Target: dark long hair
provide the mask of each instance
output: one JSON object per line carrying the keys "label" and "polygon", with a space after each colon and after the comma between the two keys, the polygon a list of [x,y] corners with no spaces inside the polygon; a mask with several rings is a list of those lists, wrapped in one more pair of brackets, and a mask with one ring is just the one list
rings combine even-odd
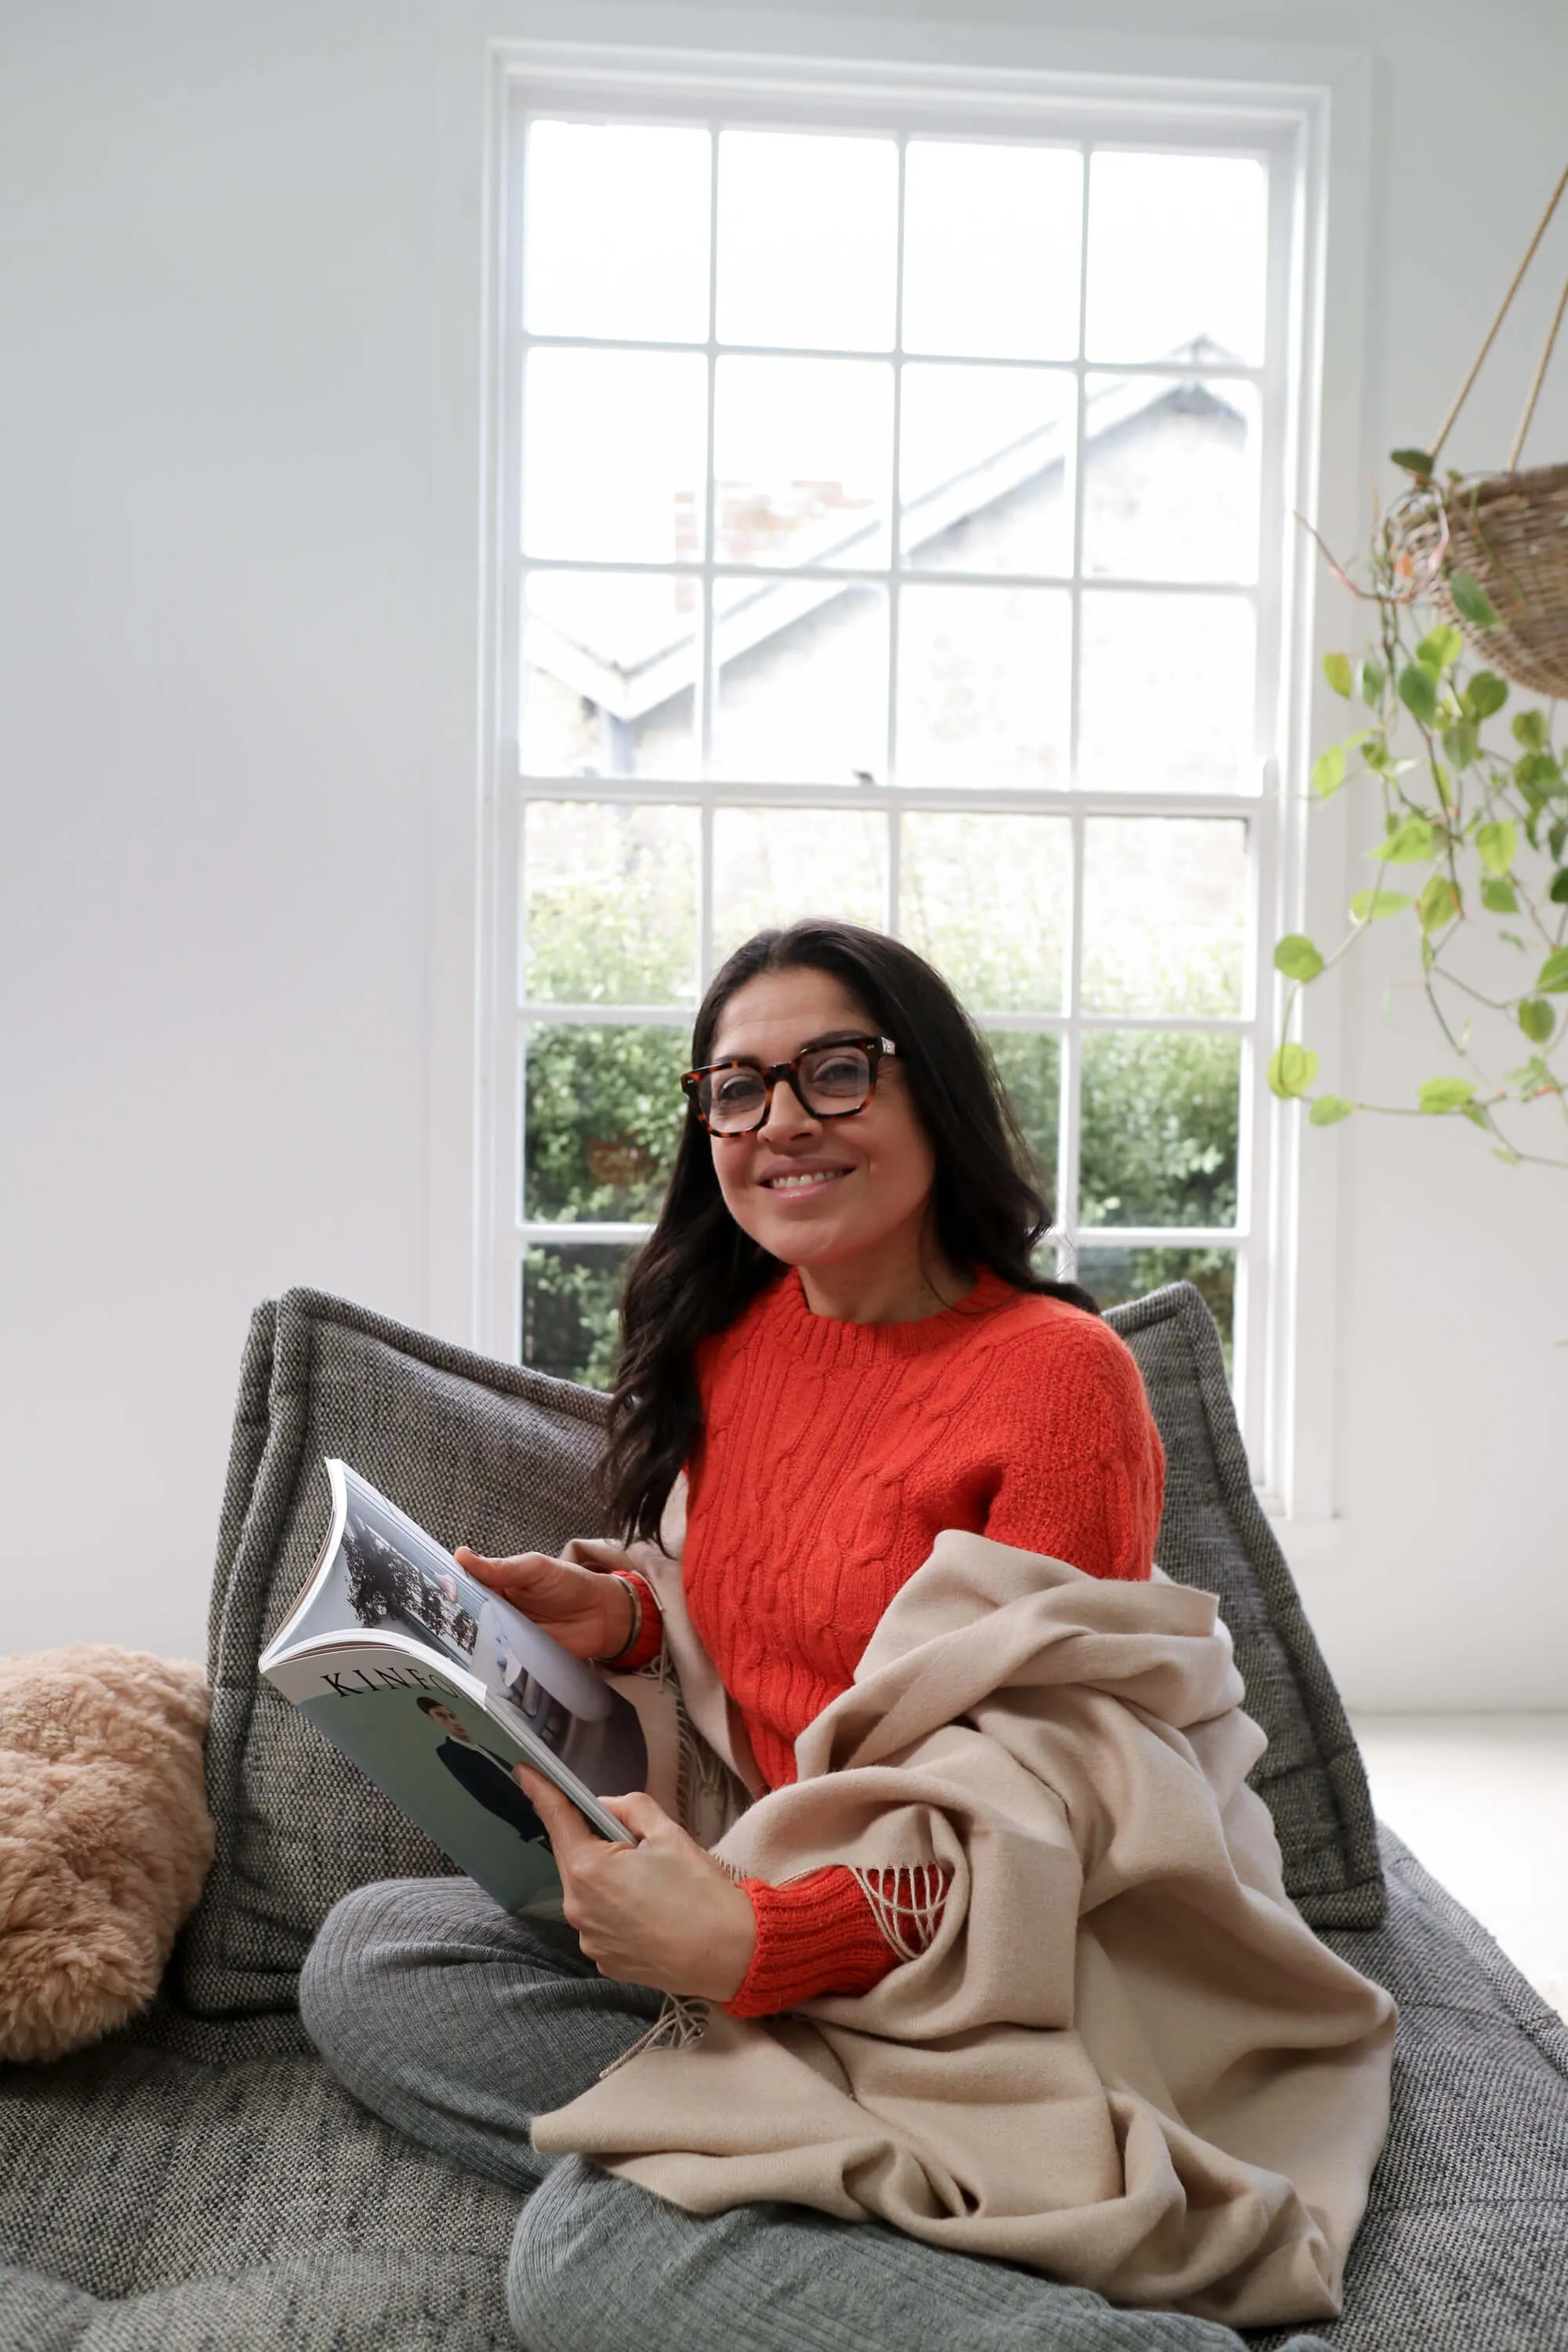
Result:
{"label": "dark long hair", "polygon": [[[932,1213],[939,1247],[954,1266],[989,1269],[1019,1291],[1058,1297],[1092,1314],[1099,1310],[1086,1290],[1038,1276],[1030,1260],[1050,1221],[1029,1153],[984,1042],[944,979],[912,949],[885,935],[836,919],[812,919],[755,935],[731,956],[713,979],[695,1019],[692,1064],[707,1063],[723,1007],[736,992],[760,974],[799,969],[817,970],[838,980],[895,1043],[915,1110],[935,1156]],[[730,1325],[779,1271],[781,1263],[742,1231],[722,1201],[707,1134],[690,1104],[658,1221],[630,1271],[622,1307],[622,1345],[613,1397],[604,1483],[614,1520],[631,1537],[656,1538],[666,1501],[701,1431],[694,1356],[700,1341]]]}

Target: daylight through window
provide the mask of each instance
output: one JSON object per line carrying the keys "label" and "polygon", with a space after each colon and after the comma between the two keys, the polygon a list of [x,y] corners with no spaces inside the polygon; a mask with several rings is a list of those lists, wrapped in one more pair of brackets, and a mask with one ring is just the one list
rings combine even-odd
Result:
{"label": "daylight through window", "polygon": [[679,1088],[697,994],[723,955],[761,925],[825,912],[894,929],[938,963],[981,1019],[1055,1203],[1058,1259],[1109,1303],[1182,1275],[1200,1285],[1228,1339],[1238,1335],[1258,1161],[1250,1129],[1258,999],[1255,913],[1279,683],[1284,382],[1279,172],[1264,147],[936,134],[930,129],[582,119],[560,109],[526,119],[510,393],[521,525],[507,580],[516,638],[518,1039],[503,1223],[524,1361],[595,1383],[609,1378],[623,1267],[655,1211],[685,1108]]}

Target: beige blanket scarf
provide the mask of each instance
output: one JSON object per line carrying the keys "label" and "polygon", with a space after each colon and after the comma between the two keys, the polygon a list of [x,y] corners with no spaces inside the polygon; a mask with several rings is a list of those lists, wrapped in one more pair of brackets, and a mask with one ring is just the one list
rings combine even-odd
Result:
{"label": "beige blanket scarf", "polygon": [[[936,1941],[862,1998],[824,1998],[778,2019],[741,2023],[716,2007],[696,2043],[644,2049],[534,2129],[542,2151],[579,2151],[695,2213],[782,2199],[853,2221],[875,2217],[927,2242],[1028,2266],[1132,2305],[1175,2307],[1242,2326],[1331,2317],[1387,2122],[1392,2001],[1319,1942],[1286,1897],[1269,1814],[1244,1778],[1263,1749],[1212,1597],[1170,1582],[1114,1584],[979,1537],[949,1531],[886,1612],[848,1690],[800,1736],[797,1783],[760,1797],[713,1849],[733,1868],[777,1885],[833,1860],[865,1868],[940,1863],[952,1879]],[[727,1710],[668,1572],[658,1580],[684,1699],[702,1732],[723,1750]]]}

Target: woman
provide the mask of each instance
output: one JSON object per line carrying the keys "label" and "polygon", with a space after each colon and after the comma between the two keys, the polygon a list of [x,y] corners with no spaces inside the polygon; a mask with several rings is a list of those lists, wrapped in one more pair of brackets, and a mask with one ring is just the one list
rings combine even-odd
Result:
{"label": "woman", "polygon": [[[940,976],[899,942],[841,923],[808,922],[749,941],[715,978],[695,1023],[688,1115],[664,1210],[628,1285],[608,1464],[611,1501],[625,1535],[655,1537],[682,1468],[689,1476],[681,1593],[754,1758],[758,1790],[793,1778],[795,1738],[849,1683],[879,1618],[944,1527],[968,1529],[1110,1578],[1147,1579],[1160,1507],[1163,1455],[1134,1362],[1083,1292],[1032,1272],[1047,1214],[981,1041]],[[777,2013],[819,1994],[864,1992],[930,1939],[942,1893],[902,1874],[824,1869],[780,1888],[732,1878],[645,1794],[613,1801],[638,1845],[603,1844],[544,1781],[527,1778],[562,1864],[566,1928],[509,1918],[464,1881],[421,1881],[360,1890],[331,1915],[304,1972],[301,2013],[325,2055],[364,2103],[432,2146],[529,2190],[547,2169],[528,2141],[529,2116],[570,2100],[645,2032],[668,1991],[722,2002],[740,2017]],[[848,2231],[787,2209],[751,2209],[700,2223],[574,2164],[552,2186],[580,2197],[579,2242],[601,2223],[652,2236],[694,2329],[697,2296],[723,2294],[701,2249],[723,2246],[781,2285],[730,2342],[797,2344],[830,2238],[834,2324],[860,2306],[868,2346],[921,2340],[906,2294],[926,2274],[1006,2321],[994,2342],[1032,2342],[1060,2290],[956,2254],[937,2257],[873,2225]],[[532,1554],[500,1562],[462,1553],[466,1565],[580,1655],[625,1670],[657,1654],[661,1632],[654,1592],[624,1559],[604,1570]],[[513,2315],[535,2326],[552,2283],[520,2231]],[[1158,2342],[1122,2314],[1105,2343]],[[615,2341],[615,2315],[597,2309],[596,2342]]]}

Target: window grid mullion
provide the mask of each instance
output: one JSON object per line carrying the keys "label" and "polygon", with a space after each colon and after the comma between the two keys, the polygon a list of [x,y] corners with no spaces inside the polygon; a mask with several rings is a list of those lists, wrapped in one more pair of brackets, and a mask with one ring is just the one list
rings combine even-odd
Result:
{"label": "window grid mullion", "polygon": [[[1244,1214],[1250,1139],[1241,1135],[1236,1227],[1079,1227],[1084,1038],[1103,1028],[1238,1034],[1250,1064],[1264,1008],[1252,976],[1240,1016],[1096,1015],[1083,1011],[1085,823],[1089,815],[1233,817],[1248,822],[1254,924],[1265,845],[1257,820],[1265,786],[1237,794],[1086,793],[1079,785],[1082,694],[1089,191],[1094,133],[1059,142],[1077,147],[1082,166],[1078,352],[1072,362],[938,355],[945,364],[1075,374],[1074,436],[1064,456],[1064,487],[1072,502],[1072,558],[1068,574],[951,573],[943,581],[953,587],[1067,586],[1071,609],[1066,794],[897,789],[898,688],[902,569],[903,296],[908,128],[897,129],[898,182],[889,539],[887,566],[854,570],[718,563],[716,434],[720,118],[709,121],[710,141],[704,526],[700,564],[525,557],[515,536],[507,562],[519,617],[529,569],[698,575],[702,593],[695,680],[700,779],[682,787],[649,778],[518,778],[517,817],[525,819],[528,801],[555,797],[627,803],[695,804],[700,808],[699,992],[713,971],[713,835],[719,807],[844,808],[879,802],[887,828],[887,903],[889,929],[902,933],[901,824],[909,810],[1068,816],[1072,879],[1061,1013],[980,1015],[983,1025],[1058,1035],[1061,1048],[1057,1230],[1062,1271],[1073,1272],[1079,1247],[1227,1247],[1237,1260],[1237,1334],[1239,1370],[1249,1225]],[[713,774],[718,673],[714,584],[720,577],[821,578],[840,589],[861,582],[881,585],[889,602],[884,789],[727,782]],[[1260,527],[1257,582],[1100,581],[1109,591],[1244,596],[1258,616],[1258,753],[1271,742],[1279,646],[1263,647],[1282,620],[1278,552]],[[1275,238],[1271,236],[1267,344],[1261,367],[1184,362],[1181,373],[1257,383],[1263,414],[1258,461],[1265,482],[1279,473],[1286,425]],[[518,1099],[512,1147],[521,1155],[521,1050],[530,1026],[544,1021],[685,1027],[690,1009],[678,1006],[557,1005],[522,998],[525,902],[517,908]],[[517,1188],[517,1240],[626,1244],[652,1230],[646,1223],[574,1223],[526,1218],[521,1181]],[[635,352],[695,349],[647,339],[528,335],[519,322],[514,339],[520,362],[531,342]],[[804,347],[734,345],[725,354],[842,360],[847,355]],[[1170,375],[1171,360],[1115,363],[1119,374]],[[1271,228],[1282,173],[1270,158]]]}
{"label": "window grid mullion", "polygon": [[[710,122],[709,251],[703,553],[700,595],[701,656],[697,687],[699,697],[699,772],[705,781],[711,773],[715,699],[718,691],[714,605],[714,553],[716,535],[716,404],[720,124]],[[713,805],[710,794],[703,793],[700,824],[698,995],[704,993],[713,971]]]}

